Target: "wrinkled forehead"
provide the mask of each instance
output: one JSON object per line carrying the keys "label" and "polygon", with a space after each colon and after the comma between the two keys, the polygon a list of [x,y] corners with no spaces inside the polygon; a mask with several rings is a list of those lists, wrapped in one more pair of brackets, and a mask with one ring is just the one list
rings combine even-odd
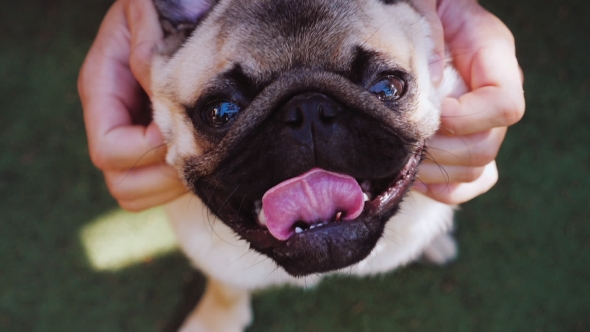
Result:
{"label": "wrinkled forehead", "polygon": [[221,29],[220,37],[225,44],[225,49],[233,54],[233,58],[241,62],[244,68],[251,68],[258,72],[262,69],[266,71],[283,71],[286,67],[311,66],[326,68],[343,63],[350,54],[358,34],[362,27],[358,16],[362,15],[355,1],[336,1],[333,6],[323,1],[298,1],[280,0],[278,1],[246,2],[239,6],[232,6],[220,17]]}
{"label": "wrinkled forehead", "polygon": [[247,68],[251,67],[260,73],[263,68],[269,71],[282,71],[285,67],[304,66],[315,66],[327,69],[343,69],[350,64],[357,47],[385,52],[401,65],[409,65],[411,25],[416,23],[401,12],[412,13],[412,8],[405,3],[387,5],[381,1],[363,1],[341,0],[322,1],[312,0],[270,0],[268,1],[243,1],[238,5],[231,6],[218,18],[220,25],[220,41],[226,44],[226,49]]}
{"label": "wrinkled forehead", "polygon": [[[244,1],[221,1],[205,19],[184,46],[173,58],[169,70],[175,71],[174,77],[185,77],[180,89],[188,89],[182,95],[194,93],[194,88],[205,85],[207,77],[211,78],[238,65],[250,76],[264,81],[277,74],[292,68],[301,67],[339,72],[350,69],[359,48],[381,54],[383,58],[411,72],[415,45],[414,37],[421,34],[418,14],[408,3],[400,1],[358,0],[260,0]],[[180,63],[175,70],[173,62]],[[193,63],[188,70],[186,63]]]}

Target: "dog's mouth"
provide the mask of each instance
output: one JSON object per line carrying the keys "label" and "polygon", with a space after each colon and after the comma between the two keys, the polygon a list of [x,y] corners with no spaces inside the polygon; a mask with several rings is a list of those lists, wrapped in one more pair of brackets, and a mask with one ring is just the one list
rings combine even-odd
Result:
{"label": "dog's mouth", "polygon": [[282,182],[267,190],[261,198],[253,202],[250,217],[251,221],[234,228],[244,238],[249,241],[252,248],[269,256],[291,274],[297,276],[330,271],[343,268],[359,262],[369,254],[381,236],[385,224],[397,211],[399,204],[411,185],[422,157],[423,145],[411,153],[406,163],[396,174],[386,178],[376,180],[362,179],[317,168],[312,169],[301,175]]}
{"label": "dog's mouth", "polygon": [[376,181],[357,179],[350,176],[315,168],[300,176],[285,181],[268,190],[261,200],[255,202],[254,212],[257,223],[260,227],[267,229],[273,237],[281,241],[288,241],[291,237],[304,236],[309,231],[319,231],[339,223],[353,222],[365,215],[376,215],[392,206],[397,205],[413,180],[420,157],[419,154],[409,159],[404,168],[393,178]]}
{"label": "dog's mouth", "polygon": [[[297,234],[336,222],[354,220],[362,213],[364,202],[369,200],[370,191],[369,190],[370,184],[367,180],[361,184],[351,176],[326,171],[319,168],[315,168],[302,175],[283,182],[268,190],[260,201],[256,201],[256,211],[258,224],[263,227],[267,227],[269,231],[276,239],[284,241]],[[360,188],[364,183],[365,189]]]}

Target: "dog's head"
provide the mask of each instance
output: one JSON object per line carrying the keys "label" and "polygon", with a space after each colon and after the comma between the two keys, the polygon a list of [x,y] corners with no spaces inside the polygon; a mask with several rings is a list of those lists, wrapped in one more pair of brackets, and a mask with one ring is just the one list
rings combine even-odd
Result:
{"label": "dog's head", "polygon": [[369,254],[382,234],[385,224],[396,212],[400,202],[414,179],[426,139],[434,133],[439,123],[439,100],[429,80],[428,59],[431,49],[428,24],[406,0],[221,0],[214,3],[201,0],[156,0],[167,36],[153,67],[155,118],[169,144],[168,162],[175,166],[188,186],[216,216],[251,244],[251,248],[270,257],[292,275],[298,276],[339,269],[360,261]]}

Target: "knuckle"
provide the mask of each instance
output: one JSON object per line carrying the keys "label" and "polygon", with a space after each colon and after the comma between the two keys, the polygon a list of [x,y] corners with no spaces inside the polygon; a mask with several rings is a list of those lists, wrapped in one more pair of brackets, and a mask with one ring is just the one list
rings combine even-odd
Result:
{"label": "knuckle", "polygon": [[91,161],[95,166],[96,167],[101,170],[105,170],[109,168],[110,164],[109,159],[103,151],[103,150],[95,146],[90,145],[89,153]]}
{"label": "knuckle", "polygon": [[507,43],[513,46],[514,44],[515,46],[515,38],[511,31],[509,29],[501,20],[497,19],[499,23],[501,26],[501,30],[503,38],[505,39]]}
{"label": "knuckle", "polygon": [[483,172],[483,168],[479,167],[469,167],[462,172],[461,177],[462,182],[472,182],[476,180],[481,176]]}
{"label": "knuckle", "polygon": [[452,184],[450,185],[445,185],[444,187],[439,185],[433,187],[429,195],[436,200],[443,203],[453,205],[462,203],[462,201],[458,200],[456,190],[457,192],[457,186]]}
{"label": "knuckle", "polygon": [[490,184],[490,188],[494,186],[498,181],[499,179],[499,174],[498,170],[496,166],[495,165],[490,173],[489,171],[487,177]]}
{"label": "knuckle", "polygon": [[506,107],[502,111],[501,116],[504,122],[508,125],[512,125],[516,123],[521,120],[524,115],[525,107],[525,103],[524,96],[521,93],[508,101]]}
{"label": "knuckle", "polygon": [[495,175],[492,176],[491,174],[489,182],[490,185],[488,190],[495,186],[499,179],[498,174],[499,173],[495,172]]}
{"label": "knuckle", "polygon": [[109,192],[113,198],[115,198],[121,207],[127,210],[131,210],[138,205],[136,201],[137,197],[134,196],[126,187],[122,185],[120,177],[116,176],[112,178],[107,178],[106,182]]}
{"label": "knuckle", "polygon": [[117,201],[123,200],[125,195],[123,188],[119,185],[119,177],[115,175],[114,175],[110,172],[104,172],[105,177],[105,181],[109,192]]}
{"label": "knuckle", "polygon": [[103,171],[116,170],[121,170],[121,168],[117,163],[118,158],[114,155],[112,150],[105,144],[99,144],[102,142],[95,142],[90,144],[89,145],[89,152],[90,158],[93,164],[99,169]]}
{"label": "knuckle", "polygon": [[482,181],[480,181],[479,192],[478,194],[483,194],[487,192],[492,188],[493,188],[498,181],[499,177],[498,171],[496,166],[494,165],[488,171],[484,171],[482,175]]}
{"label": "knuckle", "polygon": [[481,167],[483,172],[483,168],[495,160],[499,152],[506,131],[506,127],[503,128],[497,128],[493,130],[488,131],[485,138],[472,148],[470,162],[469,166],[474,167]]}
{"label": "knuckle", "polygon": [[480,149],[474,154],[472,154],[470,162],[470,166],[475,167],[483,167],[495,160],[496,157],[499,150],[499,148],[491,147],[487,145]]}
{"label": "knuckle", "polygon": [[498,149],[496,148],[488,148],[482,150],[478,159],[477,166],[481,167],[485,166],[491,162],[497,157]]}

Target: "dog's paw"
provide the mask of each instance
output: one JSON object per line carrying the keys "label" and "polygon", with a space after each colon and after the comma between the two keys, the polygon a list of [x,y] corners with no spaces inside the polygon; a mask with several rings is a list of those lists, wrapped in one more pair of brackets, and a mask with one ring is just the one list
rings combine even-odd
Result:
{"label": "dog's paw", "polygon": [[422,255],[422,259],[427,262],[439,265],[443,265],[452,261],[457,257],[458,250],[456,242],[453,236],[449,233],[445,233],[436,237],[424,250]]}
{"label": "dog's paw", "polygon": [[252,321],[252,312],[250,302],[250,294],[246,291],[233,289],[224,285],[210,281],[203,297],[198,305],[192,313],[188,316],[179,332],[242,332]]}

